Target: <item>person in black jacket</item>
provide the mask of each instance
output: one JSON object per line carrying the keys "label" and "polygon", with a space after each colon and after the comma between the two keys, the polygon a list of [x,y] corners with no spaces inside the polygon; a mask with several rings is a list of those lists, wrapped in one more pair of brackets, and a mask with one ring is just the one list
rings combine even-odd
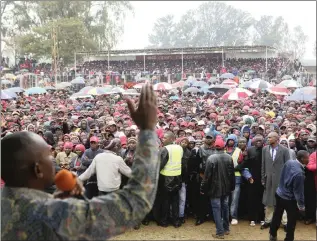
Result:
{"label": "person in black jacket", "polygon": [[237,167],[242,169],[244,168],[248,168],[251,174],[253,179],[253,183],[248,184],[248,215],[250,223],[250,226],[255,226],[255,224],[263,220],[264,214],[264,207],[262,203],[262,199],[264,190],[263,186],[261,183],[261,177],[262,155],[263,144],[264,138],[260,135],[256,135],[252,140],[253,144],[254,145],[247,150],[247,158]]}
{"label": "person in black jacket", "polygon": [[225,143],[221,137],[218,137],[215,142],[214,146],[217,150],[217,152],[209,157],[206,164],[206,168],[203,180],[201,184],[201,193],[209,196],[215,222],[216,226],[216,234],[212,237],[219,239],[223,239],[225,234],[226,235],[230,234],[229,226],[229,197],[234,189],[235,187],[235,181],[234,166],[232,158],[230,155],[224,152]]}
{"label": "person in black jacket", "polygon": [[188,165],[188,160],[190,159],[191,155],[191,151],[188,147],[189,143],[189,140],[185,137],[180,140],[180,145],[183,149],[182,166],[182,170],[181,174],[182,178],[182,184],[181,188],[179,192],[179,218],[182,223],[185,223],[185,214],[186,196],[186,192],[188,180],[188,171],[187,173]]}

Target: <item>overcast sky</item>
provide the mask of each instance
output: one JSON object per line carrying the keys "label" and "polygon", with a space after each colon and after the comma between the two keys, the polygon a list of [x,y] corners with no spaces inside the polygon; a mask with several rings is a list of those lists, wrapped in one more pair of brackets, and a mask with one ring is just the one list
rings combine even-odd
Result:
{"label": "overcast sky", "polygon": [[[125,31],[121,41],[117,47],[117,49],[131,49],[144,48],[149,44],[148,39],[148,34],[151,33],[153,26],[157,18],[164,16],[167,14],[174,14],[177,19],[188,10],[196,8],[203,2],[201,1],[133,1],[131,3],[134,8],[134,16],[131,15],[127,16],[125,24]],[[316,1],[255,1],[251,2],[247,1],[224,1],[227,3],[235,7],[248,12],[255,18],[259,19],[261,15],[282,16],[292,29],[295,25],[301,25],[304,31],[309,37],[307,45],[305,58],[309,59],[316,58],[313,54],[313,46],[316,39]]]}

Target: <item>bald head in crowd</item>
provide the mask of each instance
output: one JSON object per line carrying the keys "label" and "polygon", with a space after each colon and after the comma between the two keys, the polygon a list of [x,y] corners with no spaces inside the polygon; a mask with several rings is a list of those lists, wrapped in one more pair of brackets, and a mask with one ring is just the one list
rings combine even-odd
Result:
{"label": "bald head in crowd", "polygon": [[166,145],[172,144],[175,140],[175,136],[173,132],[169,131],[168,131],[164,133],[163,140],[163,144]]}
{"label": "bald head in crowd", "polygon": [[1,150],[1,160],[2,164],[1,171],[1,176],[8,187],[24,187],[42,190],[50,186],[53,182],[55,170],[53,167],[53,158],[51,154],[51,147],[45,142],[43,138],[38,135],[31,132],[17,132],[3,138],[1,141],[2,152]]}

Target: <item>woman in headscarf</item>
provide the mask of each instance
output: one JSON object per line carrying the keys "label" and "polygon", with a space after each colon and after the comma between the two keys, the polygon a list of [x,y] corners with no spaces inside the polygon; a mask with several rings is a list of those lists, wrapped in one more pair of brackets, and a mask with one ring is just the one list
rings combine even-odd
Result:
{"label": "woman in headscarf", "polygon": [[81,161],[82,156],[86,149],[84,145],[80,144],[77,144],[74,149],[74,151],[77,155],[77,156],[72,158],[69,166],[71,171],[74,171],[79,176],[88,168],[82,164],[82,159]]}

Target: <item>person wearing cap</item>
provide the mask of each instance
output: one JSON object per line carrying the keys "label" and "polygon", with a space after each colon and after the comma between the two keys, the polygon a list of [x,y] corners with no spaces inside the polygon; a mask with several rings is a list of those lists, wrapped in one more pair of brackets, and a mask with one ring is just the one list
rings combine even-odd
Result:
{"label": "person wearing cap", "polygon": [[[290,160],[289,150],[283,146],[279,144],[279,135],[275,132],[270,132],[267,138],[269,145],[265,146],[262,150],[261,180],[263,187],[264,185],[263,203],[265,206],[265,222],[261,226],[261,230],[269,227],[272,220],[273,213],[274,209],[274,205],[276,204],[275,193],[278,187],[283,166],[286,162]],[[285,226],[287,224],[287,220],[286,213],[284,213],[282,223]]]}
{"label": "person wearing cap", "polygon": [[224,151],[225,145],[224,141],[221,137],[217,137],[214,143],[214,147],[218,150],[216,153],[210,155],[207,162],[203,180],[202,180],[200,188],[200,192],[207,195],[209,197],[216,226],[216,234],[211,235],[217,239],[224,239],[224,235],[228,235],[230,233],[229,224],[229,197],[231,193],[235,188],[235,182],[234,167],[232,157]]}
{"label": "person wearing cap", "polygon": [[316,151],[317,147],[316,142],[316,137],[310,136],[309,136],[307,140],[307,147],[306,147],[308,152],[311,154]]}
{"label": "person wearing cap", "polygon": [[57,154],[56,159],[56,161],[57,165],[64,169],[70,170],[70,163],[72,158],[77,157],[77,153],[76,155],[73,151],[73,144],[70,142],[66,142],[63,147],[63,151]]}
{"label": "person wearing cap", "polygon": [[[196,180],[198,181],[197,186],[197,192],[199,192],[199,188],[204,177],[206,166],[207,161],[210,155],[214,154],[216,150],[214,149],[213,145],[214,141],[214,137],[211,131],[210,131],[206,133],[206,136],[203,141],[203,145],[199,147],[197,154],[197,158],[196,162],[199,163],[199,173],[198,171]],[[199,195],[198,196],[193,204],[194,211],[196,215],[196,221],[195,225],[200,225],[206,221],[206,218],[209,213],[209,206],[208,197],[204,194],[199,193]]]}
{"label": "person wearing cap", "polygon": [[181,146],[174,144],[175,136],[172,132],[169,131],[164,133],[163,141],[162,142],[164,146],[160,151],[160,157],[161,161],[159,178],[158,191],[156,199],[156,203],[153,209],[153,213],[156,220],[160,226],[167,227],[168,225],[168,220],[171,210],[173,226],[177,228],[181,226],[181,223],[179,219],[179,190],[181,189],[182,181],[181,173],[182,169],[182,164],[183,150]]}
{"label": "person wearing cap", "polygon": [[279,184],[275,194],[276,202],[273,216],[272,221],[270,228],[270,241],[277,241],[277,232],[280,226],[282,216],[285,211],[287,212],[288,222],[286,229],[286,236],[284,240],[289,241],[294,241],[294,236],[296,224],[297,217],[298,215],[297,210],[299,209],[301,215],[304,215],[305,211],[304,190],[304,185],[305,175],[304,168],[309,162],[309,152],[302,150],[297,153],[297,158],[294,160],[290,160],[286,162],[282,169]]}
{"label": "person wearing cap", "polygon": [[309,135],[308,136],[308,131],[303,129],[302,129],[298,132],[298,137],[295,139],[296,147],[298,151],[301,150],[306,150],[307,152],[307,143]]}
{"label": "person wearing cap", "polygon": [[[90,144],[90,148],[85,150],[85,151],[82,157],[82,164],[88,168],[91,164],[94,158],[99,154],[104,152],[103,150],[99,148],[99,141],[98,137],[94,136],[92,136],[89,140]],[[96,175],[91,175],[85,186],[86,190],[86,196],[91,199],[92,198],[99,195],[98,194],[97,179]]]}
{"label": "person wearing cap", "polygon": [[77,144],[74,149],[74,151],[77,155],[77,156],[72,158],[70,164],[70,170],[76,172],[76,173],[78,176],[82,174],[87,168],[87,167],[82,164],[82,157],[85,151],[85,146],[81,144]]}
{"label": "person wearing cap", "polygon": [[106,124],[108,124],[110,132],[111,133],[113,134],[115,138],[120,138],[121,136],[125,136],[125,134],[121,131],[118,130],[117,125],[114,121],[110,121]]}

